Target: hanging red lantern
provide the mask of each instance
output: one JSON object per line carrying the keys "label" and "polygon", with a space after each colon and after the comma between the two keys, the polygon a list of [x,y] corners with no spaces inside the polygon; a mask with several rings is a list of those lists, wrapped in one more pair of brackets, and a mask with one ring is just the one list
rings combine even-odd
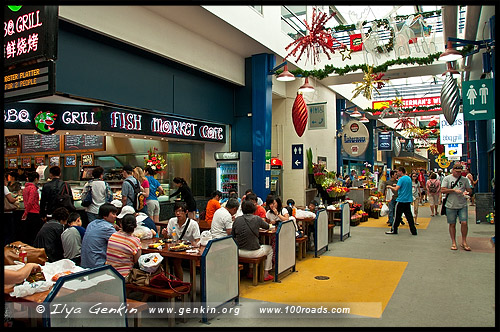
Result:
{"label": "hanging red lantern", "polygon": [[436,147],[439,153],[439,154],[444,153],[444,147],[441,143],[440,145],[440,137],[438,137],[437,140]]}
{"label": "hanging red lantern", "polygon": [[298,92],[292,108],[292,119],[295,130],[298,136],[301,137],[303,134],[307,125],[308,113],[306,104],[301,93]]}

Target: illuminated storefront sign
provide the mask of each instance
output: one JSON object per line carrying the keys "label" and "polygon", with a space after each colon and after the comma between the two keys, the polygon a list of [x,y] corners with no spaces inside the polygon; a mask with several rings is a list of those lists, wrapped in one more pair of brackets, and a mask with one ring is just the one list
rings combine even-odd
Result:
{"label": "illuminated storefront sign", "polygon": [[16,6],[18,8],[13,8],[14,6],[4,6],[4,67],[21,63],[40,58],[49,59],[56,59],[57,43],[58,15],[58,6]]}
{"label": "illuminated storefront sign", "polygon": [[51,134],[59,130],[76,130],[112,132],[142,135],[147,135],[171,138],[179,138],[193,140],[226,143],[226,130],[225,125],[205,122],[201,121],[168,116],[160,116],[149,113],[140,113],[106,107],[56,104],[40,104],[12,103],[6,105],[4,111],[4,119],[5,129],[35,129],[44,134]]}

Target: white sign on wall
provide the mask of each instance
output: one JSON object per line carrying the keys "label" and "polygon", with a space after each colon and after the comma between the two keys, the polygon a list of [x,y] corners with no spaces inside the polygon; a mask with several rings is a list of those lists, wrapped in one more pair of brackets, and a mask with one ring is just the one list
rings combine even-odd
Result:
{"label": "white sign on wall", "polygon": [[368,146],[369,140],[369,134],[368,130],[364,124],[356,120],[352,120],[345,125],[343,134],[342,139],[342,145],[346,153],[352,156],[359,156],[363,154],[366,150]]}
{"label": "white sign on wall", "polygon": [[461,144],[465,143],[464,132],[464,122],[463,113],[458,113],[456,118],[453,124],[449,125],[443,114],[440,114],[440,144],[444,145],[449,144]]}

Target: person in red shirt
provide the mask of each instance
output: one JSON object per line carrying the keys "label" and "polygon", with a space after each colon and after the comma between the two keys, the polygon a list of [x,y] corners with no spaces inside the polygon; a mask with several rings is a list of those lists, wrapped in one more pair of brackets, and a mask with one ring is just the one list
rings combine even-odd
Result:
{"label": "person in red shirt", "polygon": [[211,227],[211,224],[214,214],[221,206],[219,202],[222,197],[222,192],[218,190],[216,190],[211,194],[211,198],[208,202],[206,208],[205,220]]}
{"label": "person in red shirt", "polygon": [[28,182],[26,182],[25,187],[23,191],[23,199],[25,210],[22,219],[26,223],[26,227],[25,240],[27,244],[32,245],[37,234],[43,225],[43,222],[40,217],[40,205],[39,200],[40,198],[37,185],[39,180],[39,174],[36,172],[29,172],[27,178]]}
{"label": "person in red shirt", "polygon": [[256,206],[256,210],[254,213],[254,215],[256,215],[260,217],[265,221],[266,221],[266,212],[265,208],[260,205],[258,205],[257,200],[257,195],[253,193],[250,193],[246,195],[245,199],[254,202],[255,206]]}

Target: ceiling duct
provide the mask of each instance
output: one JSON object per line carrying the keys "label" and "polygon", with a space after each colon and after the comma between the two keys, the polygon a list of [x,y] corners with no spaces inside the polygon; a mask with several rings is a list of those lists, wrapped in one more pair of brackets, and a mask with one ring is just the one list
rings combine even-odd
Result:
{"label": "ceiling duct", "polygon": [[447,5],[442,7],[443,35],[444,33],[444,44],[446,45],[449,37],[457,38],[457,26],[458,6]]}

